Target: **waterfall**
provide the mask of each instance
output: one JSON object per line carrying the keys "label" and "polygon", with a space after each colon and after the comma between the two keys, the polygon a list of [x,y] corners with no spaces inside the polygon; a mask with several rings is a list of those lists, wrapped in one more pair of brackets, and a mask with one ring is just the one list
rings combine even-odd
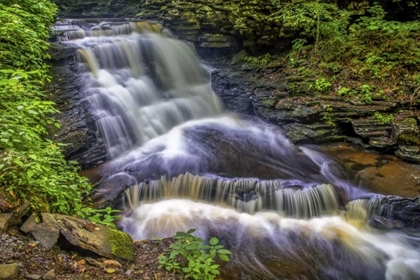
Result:
{"label": "waterfall", "polygon": [[[96,117],[100,136],[105,142],[108,149],[109,158],[114,158],[135,147],[140,146],[152,139],[167,132],[174,127],[187,121],[220,114],[223,109],[221,103],[212,91],[208,73],[201,67],[192,47],[180,41],[158,35],[152,25],[140,22],[114,26],[110,29],[106,29],[106,34],[100,30],[94,34],[84,33],[82,37],[76,34],[86,32],[82,29],[66,31],[67,38],[80,47],[79,51],[80,57],[90,71],[90,83],[87,95]],[[109,30],[120,36],[109,37]],[[142,34],[134,32],[141,30]]]}
{"label": "waterfall", "polygon": [[186,173],[173,178],[170,181],[165,175],[159,180],[140,183],[129,188],[126,192],[126,207],[134,209],[145,203],[155,202],[166,199],[177,198],[185,198],[196,201],[204,201],[219,205],[229,206],[240,212],[253,213],[265,210],[274,210],[281,213],[298,218],[309,218],[326,214],[333,214],[338,212],[339,208],[339,203],[334,188],[330,185],[325,185],[309,186],[302,189],[296,189],[300,182],[294,180],[262,180],[247,178],[238,180],[225,178],[206,176],[208,177],[202,177]]}
{"label": "waterfall", "polygon": [[[369,226],[368,221],[382,212],[380,195],[373,194],[359,187],[348,173],[330,158],[310,147],[296,147],[284,136],[280,129],[257,119],[225,112],[222,103],[212,90],[208,71],[200,62],[192,46],[170,37],[160,24],[141,22],[105,23],[81,28],[74,24],[55,27],[63,43],[79,46],[79,61],[85,65],[89,83],[85,95],[95,116],[98,129],[97,134],[107,145],[109,162],[101,169],[106,176],[97,193],[120,191],[122,216],[119,226],[135,239],[172,236],[178,231],[197,229],[196,234],[206,240],[215,235],[232,252],[232,261],[227,264],[222,272],[225,279],[420,279],[420,237],[418,233],[399,231],[380,232]],[[114,178],[127,178],[125,183]]]}

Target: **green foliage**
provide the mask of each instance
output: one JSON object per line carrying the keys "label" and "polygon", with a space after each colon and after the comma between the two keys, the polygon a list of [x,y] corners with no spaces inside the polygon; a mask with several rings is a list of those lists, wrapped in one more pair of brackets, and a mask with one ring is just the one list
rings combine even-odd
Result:
{"label": "green foliage", "polygon": [[333,119],[331,113],[333,110],[332,106],[328,104],[322,104],[322,105],[324,109],[324,113],[322,119],[323,121],[324,119],[325,123],[332,127],[335,127],[335,122],[334,124]]}
{"label": "green foliage", "polygon": [[228,261],[230,260],[228,256],[231,252],[225,249],[223,245],[218,245],[219,241],[216,237],[212,237],[209,241],[209,245],[203,245],[204,240],[192,235],[196,229],[192,229],[187,232],[177,232],[173,238],[177,241],[170,245],[170,249],[169,256],[159,256],[159,268],[165,267],[164,268],[169,271],[181,271],[185,273],[185,277],[188,278],[203,280],[209,280],[214,279],[220,274],[219,269],[219,265],[214,263],[217,256],[220,261]]}
{"label": "green foliage", "polygon": [[272,59],[270,54],[268,53],[265,54],[260,56],[245,56],[244,60],[248,63],[253,66],[258,66],[256,67],[264,66],[268,65],[271,60]]}
{"label": "green foliage", "polygon": [[76,213],[85,218],[90,217],[98,221],[97,215],[102,215],[103,221],[109,225],[111,212],[99,212],[87,206],[82,206],[82,198],[90,192],[91,188],[86,179],[81,177],[77,173],[77,165],[73,162],[66,162],[61,152],[62,145],[47,138],[53,129],[61,126],[50,116],[58,112],[53,102],[45,100],[43,85],[51,79],[48,73],[48,66],[43,60],[48,57],[48,49],[49,45],[46,40],[57,9],[54,4],[46,0],[23,0],[19,1],[3,0],[0,4],[0,156],[0,190],[6,191],[10,199],[18,203],[24,200],[28,200],[35,211],[48,211],[69,214]]}
{"label": "green foliage", "polygon": [[360,93],[364,95],[364,99],[366,103],[368,103],[372,102],[372,87],[366,84],[364,84],[360,86]]}
{"label": "green foliage", "polygon": [[351,89],[346,87],[340,87],[337,91],[337,95],[340,96],[344,96],[351,95],[352,93]]}
{"label": "green foliage", "polygon": [[411,96],[420,85],[415,75],[420,71],[420,21],[401,22],[385,20],[385,12],[379,4],[375,4],[366,9],[366,14],[351,23],[348,12],[339,10],[336,5],[311,1],[306,1],[301,3],[286,5],[284,12],[281,16],[286,27],[293,28],[300,31],[300,38],[295,40],[288,56],[289,71],[295,73],[294,69],[303,65],[312,71],[316,79],[325,77],[344,88],[348,88],[348,91],[342,90],[336,93],[341,96],[352,94],[353,98],[358,98],[357,93],[366,102],[372,102],[373,87],[377,93],[384,92],[383,97]]}
{"label": "green foliage", "polygon": [[321,92],[325,92],[329,91],[332,87],[332,85],[326,78],[322,77],[315,80],[315,82],[310,86],[312,86],[317,90]]}
{"label": "green foliage", "polygon": [[297,51],[301,51],[303,50],[305,45],[307,44],[307,40],[303,38],[298,38],[292,41],[292,49]]}
{"label": "green foliage", "polygon": [[316,37],[318,29],[318,17],[320,22],[319,29],[320,36],[332,38],[336,34],[340,34],[344,32],[348,26],[349,20],[349,13],[345,11],[338,9],[335,4],[319,3],[316,1],[305,1],[297,4],[291,3],[284,6],[279,16],[273,17],[273,21],[280,18],[284,27],[299,30],[301,38],[310,38],[314,39]]}
{"label": "green foliage", "polygon": [[394,119],[393,115],[391,114],[385,115],[378,112],[376,112],[374,113],[374,117],[379,123],[383,124],[387,124],[391,123]]}

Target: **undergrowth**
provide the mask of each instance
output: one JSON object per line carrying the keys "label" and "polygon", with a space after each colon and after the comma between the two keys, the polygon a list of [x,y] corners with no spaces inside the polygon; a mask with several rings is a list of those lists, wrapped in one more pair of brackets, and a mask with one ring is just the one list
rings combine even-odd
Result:
{"label": "undergrowth", "polygon": [[191,229],[186,232],[177,232],[173,238],[177,241],[170,245],[170,250],[169,255],[163,255],[159,257],[159,268],[164,268],[169,271],[181,271],[185,274],[185,278],[189,278],[201,280],[210,280],[215,279],[220,274],[219,269],[220,265],[214,262],[218,259],[221,261],[229,261],[230,250],[224,249],[224,246],[219,244],[219,240],[215,237],[210,238],[208,245],[204,244],[204,240],[192,235],[195,231],[195,229]]}
{"label": "undergrowth", "polygon": [[[352,21],[348,12],[338,9],[335,5],[311,1],[292,5],[282,15],[284,21],[294,28],[300,30],[300,37],[293,41],[293,46],[288,55],[287,73],[303,73],[302,68],[306,70],[307,76],[315,80],[317,84],[312,84],[312,90],[315,89],[320,93],[344,96],[368,103],[377,98],[383,99],[390,98],[396,100],[408,98],[420,85],[418,72],[420,67],[420,25],[420,21],[402,22],[385,20],[385,12],[379,4],[375,4],[366,9],[366,14]],[[333,85],[327,88],[325,81]]]}
{"label": "undergrowth", "polygon": [[79,176],[76,162],[66,162],[62,153],[62,144],[49,139],[48,135],[60,125],[51,116],[58,112],[53,102],[46,100],[43,90],[43,85],[51,80],[45,59],[49,58],[48,51],[49,45],[46,40],[50,36],[49,31],[54,19],[57,9],[55,5],[47,0],[24,0],[20,1],[4,0],[0,3],[0,181],[0,196],[17,205],[25,200],[29,202],[33,210],[37,212],[56,212],[66,214],[77,214],[84,218],[89,218],[112,226],[112,209],[97,210],[83,204],[82,199],[90,192],[91,187],[85,178]]}

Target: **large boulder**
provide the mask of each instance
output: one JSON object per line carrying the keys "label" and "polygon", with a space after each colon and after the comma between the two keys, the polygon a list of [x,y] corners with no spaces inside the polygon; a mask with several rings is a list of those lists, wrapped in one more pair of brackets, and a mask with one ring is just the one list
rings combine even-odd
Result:
{"label": "large boulder", "polygon": [[82,249],[87,250],[107,258],[120,258],[130,260],[134,260],[134,248],[133,241],[129,235],[120,231],[103,225],[95,224],[89,221],[75,218],[70,216],[56,214],[42,213],[42,222],[36,225],[32,232],[34,238],[38,241],[47,249],[50,249],[58,242],[60,234],[69,243],[74,246]]}

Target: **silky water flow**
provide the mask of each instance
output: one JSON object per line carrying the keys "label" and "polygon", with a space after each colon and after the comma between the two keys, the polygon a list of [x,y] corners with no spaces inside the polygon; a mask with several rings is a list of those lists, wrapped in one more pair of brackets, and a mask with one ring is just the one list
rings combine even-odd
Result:
{"label": "silky water flow", "polygon": [[380,208],[381,195],[372,194],[356,186],[345,172],[332,160],[311,147],[295,147],[277,128],[258,120],[225,112],[222,103],[212,90],[208,68],[201,64],[192,46],[170,37],[160,25],[143,22],[115,24],[103,23],[86,31],[74,25],[57,27],[61,41],[78,45],[80,60],[86,65],[89,84],[86,96],[97,119],[98,135],[107,144],[109,163],[108,178],[123,174],[131,178],[133,184],[123,194],[123,215],[120,226],[135,239],[171,237],[178,231],[185,231],[194,228],[199,237],[206,239],[216,235],[233,254],[223,273],[225,279],[420,279],[420,238],[416,235],[401,231],[378,231],[366,223]]}

